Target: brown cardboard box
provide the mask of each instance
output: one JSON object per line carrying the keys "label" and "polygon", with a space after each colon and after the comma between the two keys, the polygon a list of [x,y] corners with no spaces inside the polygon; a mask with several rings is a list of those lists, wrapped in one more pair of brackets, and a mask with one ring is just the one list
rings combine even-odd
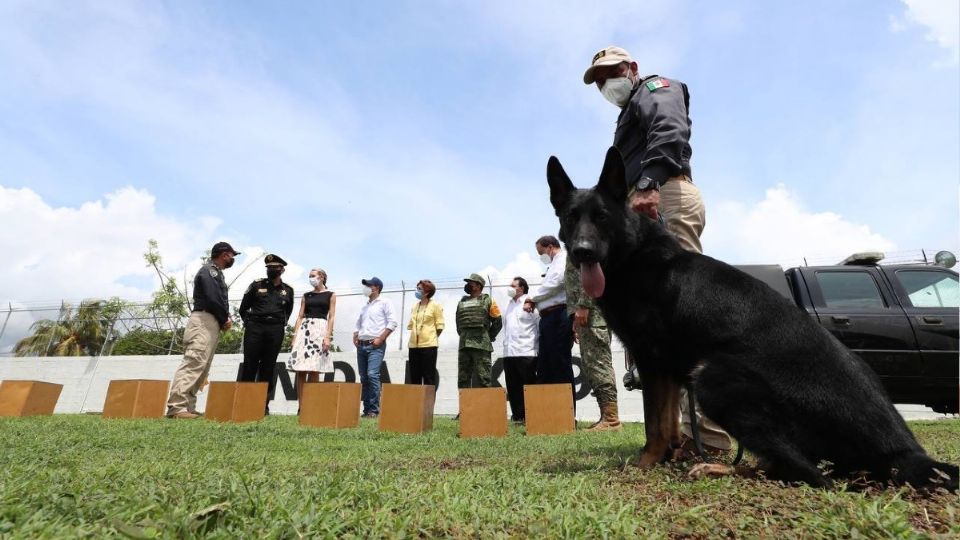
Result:
{"label": "brown cardboard box", "polygon": [[24,380],[5,380],[0,385],[0,416],[10,416],[14,417],[40,415],[52,415],[63,387],[62,385],[38,381]]}
{"label": "brown cardboard box", "polygon": [[268,386],[267,382],[209,382],[209,393],[206,405],[205,417],[214,420],[224,422],[245,422],[261,420],[264,416]]}
{"label": "brown cardboard box", "polygon": [[435,394],[435,389],[432,385],[383,384],[382,389],[379,422],[379,430],[406,433],[418,433],[432,429]]}
{"label": "brown cardboard box", "polygon": [[154,380],[136,379],[134,380],[114,380],[110,381],[102,415],[105,418],[159,418],[164,417],[169,389],[169,380]]}
{"label": "brown cardboard box", "polygon": [[542,385],[524,385],[524,394],[526,431],[528,435],[555,434],[570,433],[575,431],[575,422],[571,384],[544,384]]}
{"label": "brown cardboard box", "polygon": [[322,383],[308,383],[304,385],[299,420],[300,425],[331,428],[348,428],[357,427],[359,423],[361,392],[361,383]]}
{"label": "brown cardboard box", "polygon": [[459,389],[459,405],[460,409],[459,428],[459,436],[464,438],[475,437],[504,437],[507,433],[506,391],[502,388],[472,388],[472,389]]}

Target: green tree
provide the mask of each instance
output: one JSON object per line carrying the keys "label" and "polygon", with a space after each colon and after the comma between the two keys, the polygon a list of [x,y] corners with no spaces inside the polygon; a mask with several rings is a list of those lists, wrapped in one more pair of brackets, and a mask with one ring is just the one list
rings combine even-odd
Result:
{"label": "green tree", "polygon": [[31,334],[17,342],[14,348],[15,356],[89,356],[98,355],[109,337],[117,319],[124,307],[124,302],[117,298],[108,300],[94,299],[82,301],[76,311],[70,304],[63,304],[56,320],[38,320],[30,327]]}

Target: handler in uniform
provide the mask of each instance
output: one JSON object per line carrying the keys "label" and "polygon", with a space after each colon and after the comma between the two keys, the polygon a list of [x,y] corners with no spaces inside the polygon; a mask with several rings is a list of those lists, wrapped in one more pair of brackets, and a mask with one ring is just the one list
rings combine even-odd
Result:
{"label": "handler in uniform", "polygon": [[210,259],[194,276],[193,309],[184,333],[184,358],[174,375],[168,400],[166,416],[171,418],[192,419],[201,416],[195,411],[197,393],[203,381],[207,378],[218,342],[220,331],[228,331],[233,324],[229,316],[227,289],[222,270],[232,267],[237,252],[226,242],[218,242],[212,247]]}
{"label": "handler in uniform", "polygon": [[239,310],[239,314],[244,323],[243,362],[240,380],[248,382],[269,382],[268,395],[264,410],[269,414],[268,402],[275,390],[274,370],[284,337],[285,326],[292,313],[294,301],[294,289],[280,280],[287,262],[277,255],[269,254],[264,260],[266,266],[267,278],[254,281],[248,288],[243,297]]}
{"label": "handler in uniform", "polygon": [[482,292],[485,285],[484,278],[474,273],[464,279],[465,283],[464,290],[467,294],[461,298],[456,311],[456,327],[460,337],[458,355],[458,388],[491,387],[491,363],[492,343],[502,328],[503,324],[501,313],[497,303],[487,294]]}
{"label": "handler in uniform", "polygon": [[[622,155],[625,167],[629,203],[632,209],[655,220],[662,219],[666,227],[686,250],[702,254],[700,236],[705,225],[705,209],[699,189],[692,183],[690,162],[692,151],[689,141],[691,130],[688,87],[682,82],[655,75],[640,77],[636,63],[623,48],[608,47],[594,54],[591,65],[583,75],[584,84],[596,84],[603,97],[620,109],[613,144]],[[697,414],[700,431],[705,450],[713,454],[723,453],[731,447],[729,436],[716,424],[696,411],[689,411],[686,390],[682,388],[680,397],[682,422],[683,446],[689,449],[691,436],[690,414]]]}
{"label": "handler in uniform", "polygon": [[615,373],[612,362],[611,339],[607,324],[593,299],[586,294],[582,288],[579,269],[567,257],[564,279],[568,310],[572,310],[574,334],[579,344],[583,371],[592,388],[601,412],[600,420],[589,427],[585,431],[622,431],[622,425],[619,419]]}

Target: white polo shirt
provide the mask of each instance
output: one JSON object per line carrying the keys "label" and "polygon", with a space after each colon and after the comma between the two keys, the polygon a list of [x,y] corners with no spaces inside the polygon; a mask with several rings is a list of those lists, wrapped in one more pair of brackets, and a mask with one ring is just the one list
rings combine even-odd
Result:
{"label": "white polo shirt", "polygon": [[508,302],[505,308],[503,316],[503,332],[502,336],[504,357],[528,357],[537,356],[538,352],[539,332],[539,323],[540,317],[537,311],[529,313],[523,310],[523,304],[529,295],[524,294]]}
{"label": "white polo shirt", "polygon": [[556,305],[566,304],[566,296],[564,278],[567,253],[562,249],[557,252],[552,260],[541,283],[530,297],[540,311]]}

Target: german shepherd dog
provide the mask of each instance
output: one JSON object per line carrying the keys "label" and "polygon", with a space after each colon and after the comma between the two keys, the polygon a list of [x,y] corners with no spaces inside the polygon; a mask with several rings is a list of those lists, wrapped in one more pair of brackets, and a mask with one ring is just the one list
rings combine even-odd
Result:
{"label": "german shepherd dog", "polygon": [[561,223],[559,235],[580,272],[584,291],[596,300],[609,325],[638,364],[643,384],[646,442],[638,464],[647,468],[669,458],[678,439],[678,393],[681,384],[691,383],[703,411],[758,458],[758,467],[767,478],[824,487],[832,485],[832,477],[864,476],[875,481],[908,484],[918,489],[942,487],[958,490],[958,466],[932,460],[920,446],[869,367],[803,311],[757,279],[708,256],[685,251],[662,225],[628,209],[624,165],[617,149],[609,149],[598,184],[590,190],[576,189],[555,156],[549,159],[547,171],[551,202]]}

